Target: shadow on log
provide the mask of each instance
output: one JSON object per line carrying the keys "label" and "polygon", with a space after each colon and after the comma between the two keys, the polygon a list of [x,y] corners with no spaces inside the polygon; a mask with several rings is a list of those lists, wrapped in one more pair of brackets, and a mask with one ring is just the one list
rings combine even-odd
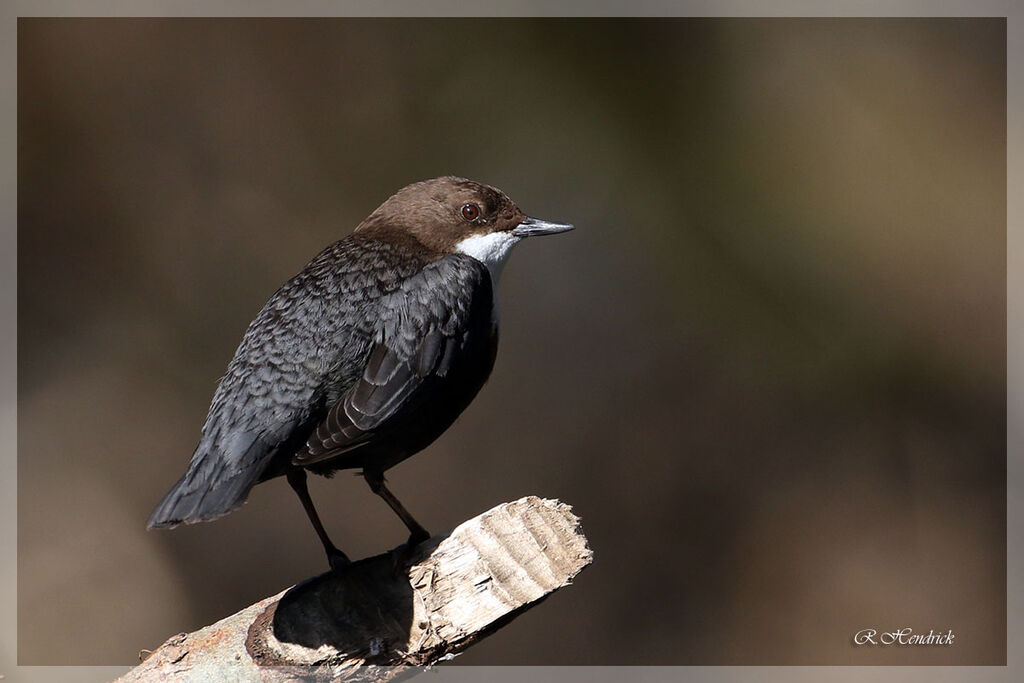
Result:
{"label": "shadow on log", "polygon": [[175,635],[121,679],[123,683],[162,680],[255,680],[270,681],[351,680],[386,681],[451,657],[490,634],[571,581],[593,558],[570,507],[557,501],[528,497],[498,506],[414,548],[407,571],[399,572],[392,553],[366,558],[341,571],[321,574],[194,633]]}

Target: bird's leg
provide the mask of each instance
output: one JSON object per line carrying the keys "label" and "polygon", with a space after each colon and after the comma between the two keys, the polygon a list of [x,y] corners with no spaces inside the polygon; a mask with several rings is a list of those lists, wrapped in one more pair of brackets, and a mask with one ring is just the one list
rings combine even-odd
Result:
{"label": "bird's leg", "polygon": [[338,570],[352,563],[345,554],[334,546],[327,534],[322,524],[308,491],[306,471],[300,467],[290,467],[287,472],[287,480],[298,496],[314,528],[324,547],[330,565],[333,570]]}
{"label": "bird's leg", "polygon": [[383,472],[364,470],[363,475],[371,490],[383,499],[401,519],[411,533],[407,543],[410,548],[430,538],[430,534],[422,527],[402,505],[398,499],[385,486]]}

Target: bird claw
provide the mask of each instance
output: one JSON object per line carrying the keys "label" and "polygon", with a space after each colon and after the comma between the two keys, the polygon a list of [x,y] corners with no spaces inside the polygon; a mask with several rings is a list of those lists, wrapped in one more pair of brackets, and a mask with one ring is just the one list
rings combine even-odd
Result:
{"label": "bird claw", "polygon": [[407,575],[413,556],[415,549],[424,539],[415,534],[410,536],[407,542],[395,548],[391,551],[393,575],[397,577]]}
{"label": "bird claw", "polygon": [[411,552],[412,548],[407,544],[402,544],[391,551],[392,567],[392,573],[395,578],[406,575],[410,566]]}
{"label": "bird claw", "polygon": [[340,550],[335,550],[328,553],[328,559],[331,570],[336,572],[344,570],[352,564],[351,560]]}

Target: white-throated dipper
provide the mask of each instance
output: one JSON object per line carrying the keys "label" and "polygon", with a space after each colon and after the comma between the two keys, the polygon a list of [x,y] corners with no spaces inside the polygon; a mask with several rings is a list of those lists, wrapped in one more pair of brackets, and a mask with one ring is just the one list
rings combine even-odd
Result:
{"label": "white-throated dipper", "polygon": [[353,233],[326,248],[274,294],[250,324],[215,393],[199,441],[186,472],[157,507],[148,523],[149,529],[212,520],[241,507],[255,484],[284,475],[299,497],[334,569],[350,563],[325,532],[306,487],[306,470],[327,476],[340,469],[360,468],[371,490],[383,498],[410,530],[409,547],[430,536],[384,485],[384,471],[430,445],[448,428],[473,399],[492,372],[498,341],[495,288],[503,265],[513,246],[525,237],[566,232],[574,226],[526,217],[501,190],[458,177],[444,177],[412,184],[394,194],[362,222]]}

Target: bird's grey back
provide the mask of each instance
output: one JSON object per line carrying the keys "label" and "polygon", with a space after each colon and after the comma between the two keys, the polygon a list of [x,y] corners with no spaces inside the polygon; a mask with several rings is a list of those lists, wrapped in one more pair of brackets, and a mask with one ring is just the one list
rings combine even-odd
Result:
{"label": "bird's grey back", "polygon": [[305,268],[276,291],[249,326],[216,391],[188,471],[152,515],[150,527],[214,519],[240,506],[252,485],[258,481],[279,449],[314,426],[328,409],[360,376],[377,332],[380,300],[423,267],[430,254],[356,232],[324,249]]}

